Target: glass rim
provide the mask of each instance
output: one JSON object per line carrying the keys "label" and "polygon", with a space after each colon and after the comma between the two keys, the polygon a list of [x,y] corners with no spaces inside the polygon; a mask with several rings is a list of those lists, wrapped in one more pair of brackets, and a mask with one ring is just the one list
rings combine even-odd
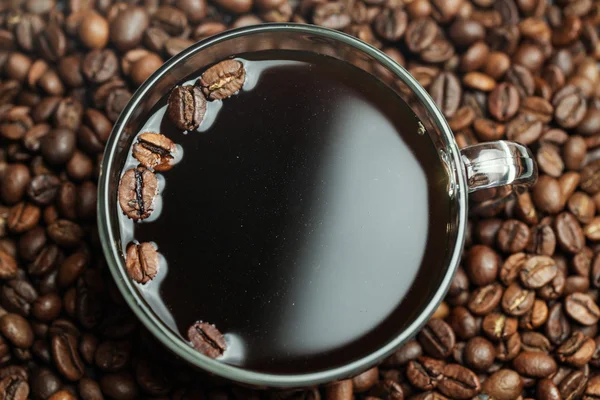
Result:
{"label": "glass rim", "polygon": [[[348,34],[314,25],[287,23],[269,23],[229,30],[199,41],[168,60],[136,90],[116,121],[105,147],[98,185],[98,227],[100,240],[112,277],[131,310],[150,332],[168,349],[191,364],[208,372],[230,380],[255,386],[281,388],[310,386],[352,376],[391,354],[401,344],[413,337],[426,323],[442,301],[458,267],[463,246],[467,221],[467,181],[460,152],[448,123],[427,92],[409,72],[380,50]],[[279,374],[253,371],[212,359],[199,353],[166,326],[143,299],[128,277],[118,246],[119,238],[113,234],[113,225],[109,208],[111,194],[108,170],[112,169],[120,137],[142,99],[151,91],[159,80],[174,67],[194,55],[214,45],[248,35],[283,32],[315,35],[334,40],[350,46],[371,57],[384,66],[410,88],[424,108],[431,115],[436,128],[442,133],[451,163],[455,168],[447,172],[456,176],[457,219],[458,223],[455,243],[447,270],[431,299],[414,320],[394,338],[376,350],[361,358],[344,365],[322,371],[298,374]]]}

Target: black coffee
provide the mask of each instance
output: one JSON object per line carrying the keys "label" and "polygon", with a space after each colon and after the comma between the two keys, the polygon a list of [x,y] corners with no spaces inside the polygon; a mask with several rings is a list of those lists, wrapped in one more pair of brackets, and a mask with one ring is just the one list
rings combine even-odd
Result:
{"label": "black coffee", "polygon": [[[244,54],[238,57],[246,70],[243,89],[225,100],[207,101],[206,114],[198,129],[185,133],[164,115],[168,94],[151,113],[141,132],[160,132],[178,145],[179,162],[167,172],[157,172],[160,194],[150,219],[134,224],[123,216],[123,246],[132,240],[155,243],[162,257],[156,277],[138,288],[165,323],[188,340],[188,328],[197,321],[207,321],[225,335],[227,349],[220,360],[249,369],[282,373],[312,372],[345,364],[372,352],[396,336],[414,318],[443,273],[447,256],[447,227],[451,220],[447,175],[429,135],[422,132],[418,118],[397,94],[376,78],[350,64],[327,57],[300,52],[279,51]],[[131,156],[126,169],[138,164]]]}

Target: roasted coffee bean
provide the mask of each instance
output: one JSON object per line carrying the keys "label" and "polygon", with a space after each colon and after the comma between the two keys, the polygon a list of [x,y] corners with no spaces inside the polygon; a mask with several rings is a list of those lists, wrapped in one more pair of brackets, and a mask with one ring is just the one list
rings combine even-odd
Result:
{"label": "roasted coffee bean", "polygon": [[180,52],[194,44],[195,43],[190,40],[182,38],[174,37],[175,38],[170,38],[166,40],[163,47],[165,52],[167,56],[172,57],[180,53]]}
{"label": "roasted coffee bean", "polygon": [[377,367],[374,367],[352,378],[352,382],[354,391],[359,393],[364,392],[370,389],[378,380],[379,372]]}
{"label": "roasted coffee bean", "polygon": [[128,170],[122,177],[119,187],[119,203],[123,212],[130,218],[134,220],[140,220],[149,217],[154,208],[154,199],[158,191],[158,182],[156,176],[150,171],[142,166]]}
{"label": "roasted coffee bean", "polygon": [[[531,290],[525,289],[515,283],[514,283],[504,290],[504,294],[502,297],[502,309],[508,314],[517,317],[525,314],[532,308],[535,300],[535,293]],[[526,267],[524,266],[521,271]]]}
{"label": "roasted coffee bean", "polygon": [[127,272],[132,279],[139,283],[144,284],[152,280],[158,271],[159,263],[158,253],[152,244],[148,243],[132,243],[127,247],[126,264]]}
{"label": "roasted coffee bean", "polygon": [[53,268],[60,256],[58,247],[54,245],[46,245],[39,253],[33,262],[29,265],[28,269],[28,273],[32,276],[39,276],[44,274]]}
{"label": "roasted coffee bean", "polygon": [[74,132],[68,129],[62,128],[57,129],[53,129],[41,139],[41,145],[40,149],[45,161],[49,164],[54,165],[60,165],[66,163],[72,156],[75,151],[76,145],[76,136]]}
{"label": "roasted coffee bean", "polygon": [[519,95],[517,90],[511,83],[502,83],[493,90],[488,97],[488,109],[491,115],[495,117],[499,121],[506,121],[512,118],[519,109]]}
{"label": "roasted coffee bean", "polygon": [[66,49],[66,38],[62,30],[57,24],[52,23],[47,25],[44,29],[42,29],[36,37],[36,46],[42,57],[50,61],[56,61],[65,55]]}
{"label": "roasted coffee bean", "polygon": [[105,49],[103,50],[97,49],[88,53],[84,58],[82,62],[82,72],[86,79],[93,83],[97,84],[105,82],[112,78],[118,72],[118,58],[112,50]]}
{"label": "roasted coffee bean", "polygon": [[517,398],[522,393],[523,387],[522,380],[518,373],[510,369],[502,369],[494,373],[483,382],[481,392],[497,400],[511,400]]}
{"label": "roasted coffee bean", "polygon": [[197,86],[177,86],[172,91],[169,97],[168,102],[167,114],[170,120],[174,123],[177,128],[184,130],[193,130],[197,128],[203,120],[206,109],[206,101],[202,92]]}
{"label": "roasted coffee bean", "polygon": [[600,192],[600,160],[589,163],[581,170],[581,182],[580,186],[587,194],[593,195]]}
{"label": "roasted coffee bean", "polygon": [[530,229],[523,223],[516,220],[507,220],[502,225],[498,232],[497,241],[498,246],[503,252],[514,253],[524,250],[530,238]]}
{"label": "roasted coffee bean", "polygon": [[456,112],[459,106],[462,93],[460,82],[456,76],[449,72],[444,72],[436,77],[431,84],[429,91],[434,100],[446,117],[451,118]]}
{"label": "roasted coffee bean", "polygon": [[128,341],[104,341],[98,345],[95,355],[95,363],[101,370],[111,372],[116,372],[124,368],[130,359],[131,347],[131,343]]}
{"label": "roasted coffee bean", "polygon": [[221,100],[230,97],[239,91],[243,86],[245,79],[245,69],[242,63],[236,60],[225,60],[211,67],[203,73],[199,81],[201,87],[204,94],[208,100]]}
{"label": "roasted coffee bean", "polygon": [[76,219],[76,211],[75,207],[76,201],[76,186],[72,182],[66,181],[61,184],[56,201],[57,208],[61,216],[67,219],[72,220]]}
{"label": "roasted coffee bean", "polygon": [[538,150],[536,159],[537,159],[539,168],[546,174],[552,177],[557,178],[561,176],[564,169],[564,164],[557,147],[551,144],[544,144]]}
{"label": "roasted coffee bean", "polygon": [[502,286],[497,283],[494,283],[489,285],[481,287],[471,293],[468,303],[468,307],[470,311],[477,315],[486,315],[499,305],[502,299],[503,291]]}
{"label": "roasted coffee bean", "polygon": [[600,395],[600,377],[596,376],[593,376],[595,377],[590,378],[586,387],[584,395],[583,400],[594,400],[594,399],[599,397]]}
{"label": "roasted coffee bean", "polygon": [[482,330],[490,340],[497,341],[508,338],[517,332],[517,327],[518,323],[516,319],[512,318],[500,313],[489,313],[484,318],[482,322]]}
{"label": "roasted coffee bean", "polygon": [[14,279],[7,282],[2,288],[0,294],[0,301],[3,307],[9,312],[15,313],[25,317],[29,316],[32,304],[38,297],[36,290],[29,282],[21,279]]}
{"label": "roasted coffee bean", "polygon": [[68,287],[74,284],[86,267],[88,263],[88,255],[85,253],[80,251],[73,254],[66,258],[60,266],[58,271],[57,282],[60,287]]}
{"label": "roasted coffee bean", "polygon": [[100,152],[104,149],[104,144],[108,139],[112,126],[107,117],[98,111],[90,108],[84,113],[83,124],[78,133],[78,140],[84,150],[92,154]]}
{"label": "roasted coffee bean", "polygon": [[137,143],[133,147],[133,155],[144,167],[158,171],[164,171],[169,170],[172,166],[173,155],[176,151],[176,146],[172,141],[163,135],[156,133],[147,132],[139,135]]}
{"label": "roasted coffee bean", "polygon": [[596,324],[600,317],[600,309],[589,295],[582,293],[573,293],[565,298],[565,312],[574,320],[583,325],[589,325]]}
{"label": "roasted coffee bean", "polygon": [[574,399],[579,398],[582,394],[584,392],[587,380],[587,376],[584,372],[580,371],[573,371],[562,380],[559,385],[559,390],[563,399]]}
{"label": "roasted coffee bean", "polygon": [[399,7],[395,9],[385,9],[376,16],[374,22],[374,28],[376,33],[385,40],[393,41],[397,41],[402,38],[407,26],[407,15],[405,11]]}
{"label": "roasted coffee bean", "polygon": [[112,43],[121,51],[125,51],[138,45],[142,40],[143,35],[150,22],[148,13],[143,7],[128,7],[119,13],[110,23],[110,38]]}
{"label": "roasted coffee bean", "polygon": [[520,271],[524,263],[527,261],[528,257],[525,253],[515,253],[508,257],[503,264],[500,270],[499,275],[501,282],[508,286],[509,285],[515,282],[519,279]]}
{"label": "roasted coffee bean", "polygon": [[418,335],[418,339],[425,352],[434,357],[441,358],[447,357],[452,351],[456,342],[454,333],[449,325],[441,319],[431,319]]}
{"label": "roasted coffee bean", "polygon": [[482,286],[490,284],[496,279],[499,267],[499,257],[490,247],[481,245],[476,245],[469,252],[465,266],[465,270],[472,283],[479,286]]}
{"label": "roasted coffee bean", "polygon": [[535,256],[530,258],[524,262],[520,270],[520,275],[521,281],[525,287],[532,289],[540,288],[550,282],[555,277],[558,272],[558,269],[555,262],[551,257],[543,256]]}
{"label": "roasted coffee bean", "polygon": [[596,211],[596,207],[594,202],[592,198],[586,194],[582,192],[576,192],[568,199],[567,205],[572,214],[582,223],[590,223],[593,219],[595,215]]}
{"label": "roasted coffee bean", "polygon": [[556,237],[553,229],[548,225],[542,224],[534,227],[531,232],[530,242],[529,242],[527,247],[527,251],[534,254],[549,256],[553,255],[555,251],[556,245]]}
{"label": "roasted coffee bean", "polygon": [[574,215],[568,212],[565,212],[558,215],[555,220],[555,230],[559,245],[566,251],[573,253],[580,252],[585,244],[584,233]]}
{"label": "roasted coffee bean", "polygon": [[28,399],[28,397],[30,390],[27,380],[20,376],[12,375],[4,378],[0,381],[0,394],[4,399],[9,400],[23,400]]}
{"label": "roasted coffee bean", "polygon": [[523,350],[528,351],[536,351],[546,353],[550,353],[553,349],[552,345],[549,340],[545,336],[540,333],[536,332],[524,332],[521,336],[521,346]]}
{"label": "roasted coffee bean", "polygon": [[532,144],[534,142],[541,136],[543,127],[543,122],[530,115],[522,113],[518,115],[507,123],[506,128],[506,134],[508,139],[513,140],[526,145]]}
{"label": "roasted coffee bean", "polygon": [[567,363],[576,367],[582,367],[588,363],[591,359],[595,350],[596,345],[594,340],[590,338],[586,338],[581,332],[574,332],[571,337],[564,342],[556,351],[559,360],[564,363]]}
{"label": "roasted coffee bean", "polygon": [[534,378],[545,378],[550,376],[556,372],[557,368],[556,363],[552,357],[544,353],[535,351],[534,352],[528,351],[524,351],[518,355],[513,362],[514,367],[517,372],[526,376]]}
{"label": "roasted coffee bean", "polygon": [[11,205],[17,203],[24,197],[31,178],[29,170],[24,164],[13,164],[8,166],[3,176],[2,182],[0,184],[0,195],[2,199],[6,204]]}
{"label": "roasted coffee bean", "polygon": [[433,19],[425,18],[423,19],[418,19],[411,22],[408,26],[405,35],[405,42],[410,51],[414,53],[419,53],[433,43],[438,32],[438,27]]}
{"label": "roasted coffee bean", "polygon": [[[521,338],[518,332],[504,338],[501,338],[495,346],[495,352],[496,360],[503,362],[511,361],[518,355],[521,349]],[[497,364],[492,364],[487,370],[488,373],[495,372]]]}
{"label": "roasted coffee bean", "polygon": [[54,175],[38,175],[31,180],[27,189],[27,195],[33,202],[41,206],[45,206],[51,204],[54,200],[60,187],[60,180]]}
{"label": "roasted coffee bean", "polygon": [[99,49],[103,48],[107,45],[109,37],[109,25],[107,20],[97,12],[88,10],[82,18],[79,25],[78,34],[80,41],[87,47],[93,49]]}
{"label": "roasted coffee bean", "polygon": [[4,315],[0,318],[0,333],[15,346],[19,348],[28,348],[32,346],[34,338],[34,334],[28,321],[20,315],[8,313]]}
{"label": "roasted coffee bean", "polygon": [[492,343],[483,337],[478,336],[469,340],[466,344],[464,351],[464,362],[470,367],[476,370],[485,371],[493,364],[495,356],[496,356],[494,347]]}
{"label": "roasted coffee bean", "polygon": [[62,384],[61,380],[50,369],[43,367],[34,370],[32,376],[31,383],[31,392],[35,398],[46,399],[56,392],[61,388]]}
{"label": "roasted coffee bean", "polygon": [[50,293],[43,296],[37,298],[33,304],[32,312],[33,316],[39,320],[44,321],[52,321],[56,319],[59,315],[61,311],[62,305],[62,301],[60,297],[55,293]]}
{"label": "roasted coffee bean", "polygon": [[187,335],[194,348],[199,352],[211,358],[218,358],[225,352],[227,345],[223,336],[214,325],[204,322],[197,322],[188,329]]}
{"label": "roasted coffee bean", "polygon": [[445,395],[451,398],[458,399],[467,399],[472,397],[480,391],[481,387],[480,381],[472,371],[464,367],[457,364],[449,364],[444,367],[442,373],[443,377],[438,384],[438,389]]}
{"label": "roasted coffee bean", "polygon": [[545,334],[553,344],[560,344],[569,337],[571,331],[571,327],[563,311],[563,307],[561,303],[555,303],[550,309],[547,321],[545,327]]}
{"label": "roasted coffee bean", "polygon": [[526,313],[520,318],[519,322],[519,326],[524,329],[528,329],[530,330],[535,329],[543,325],[546,321],[548,317],[548,308],[545,302],[541,300],[536,299],[533,306],[531,310]]}
{"label": "roasted coffee bean", "polygon": [[103,376],[100,381],[100,385],[103,393],[111,399],[120,400],[132,400],[138,398],[138,389],[132,376],[127,373],[119,373],[117,374],[108,374]]}
{"label": "roasted coffee bean", "polygon": [[79,244],[83,236],[83,232],[80,226],[68,220],[59,219],[47,227],[47,235],[59,246],[68,248],[73,247]]}
{"label": "roasted coffee bean", "polygon": [[532,197],[536,207],[542,211],[553,214],[558,213],[564,206],[564,197],[561,192],[559,181],[546,175],[541,175],[533,189]]}
{"label": "roasted coffee bean", "polygon": [[431,390],[437,387],[438,383],[442,378],[443,367],[446,365],[443,361],[427,357],[420,357],[417,359],[409,362],[406,371],[406,375],[410,383],[421,390]]}
{"label": "roasted coffee bean", "polygon": [[5,279],[10,279],[16,277],[17,273],[17,265],[15,259],[10,255],[5,252],[0,250],[0,278]]}
{"label": "roasted coffee bean", "polygon": [[579,90],[572,86],[566,86],[555,94],[553,99],[554,111],[554,117],[559,125],[565,128],[572,128],[578,125],[585,116],[587,109],[587,104],[585,99]]}
{"label": "roasted coffee bean", "polygon": [[56,366],[60,373],[66,378],[73,381],[77,381],[83,376],[84,370],[84,365],[79,355],[77,345],[77,340],[74,335],[66,332],[56,332],[51,339],[51,349],[53,358]]}
{"label": "roasted coffee bean", "polygon": [[422,349],[419,343],[415,340],[411,340],[398,349],[395,353],[384,361],[382,365],[392,367],[399,367],[407,364],[409,361],[414,360],[421,356],[422,356]]}
{"label": "roasted coffee bean", "polygon": [[16,233],[23,233],[33,228],[39,221],[41,212],[39,208],[33,205],[23,202],[12,207],[9,213],[7,223],[10,231]]}

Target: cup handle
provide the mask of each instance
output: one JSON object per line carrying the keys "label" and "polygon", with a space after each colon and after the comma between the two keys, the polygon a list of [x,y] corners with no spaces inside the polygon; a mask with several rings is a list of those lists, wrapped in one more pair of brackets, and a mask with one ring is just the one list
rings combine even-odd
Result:
{"label": "cup handle", "polygon": [[507,141],[493,141],[469,146],[461,150],[461,155],[465,168],[469,193],[480,190],[509,185],[514,186],[531,186],[536,182],[538,174],[537,167],[532,154],[528,148],[518,143]]}

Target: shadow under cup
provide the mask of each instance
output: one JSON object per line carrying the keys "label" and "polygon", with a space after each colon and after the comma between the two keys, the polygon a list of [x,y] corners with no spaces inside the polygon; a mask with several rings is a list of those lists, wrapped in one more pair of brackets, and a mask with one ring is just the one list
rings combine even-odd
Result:
{"label": "shadow under cup", "polygon": [[[99,187],[98,213],[100,236],[109,267],[121,292],[136,315],[153,334],[172,351],[190,363],[207,371],[236,382],[262,387],[298,387],[312,385],[354,375],[366,369],[390,354],[417,333],[442,300],[457,268],[463,243],[466,218],[466,182],[459,151],[452,134],[443,117],[423,88],[407,72],[378,50],[348,35],[315,26],[286,24],[266,24],[226,32],[194,45],[168,61],[138,89],[116,123],[106,147]],[[262,373],[243,369],[210,359],[198,353],[176,333],[166,326],[145,301],[126,273],[119,229],[119,208],[116,195],[121,172],[133,140],[145,121],[149,112],[165,94],[178,84],[207,66],[239,54],[273,49],[307,51],[332,57],[348,62],[380,78],[402,98],[419,118],[447,169],[451,219],[446,227],[446,241],[426,250],[438,253],[444,268],[422,266],[415,281],[422,280],[428,282],[419,286],[428,288],[428,291],[401,303],[405,325],[384,328],[391,334],[386,340],[375,342],[372,349],[366,349],[354,362],[331,369],[298,375]],[[393,319],[383,323],[394,324]]]}

